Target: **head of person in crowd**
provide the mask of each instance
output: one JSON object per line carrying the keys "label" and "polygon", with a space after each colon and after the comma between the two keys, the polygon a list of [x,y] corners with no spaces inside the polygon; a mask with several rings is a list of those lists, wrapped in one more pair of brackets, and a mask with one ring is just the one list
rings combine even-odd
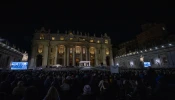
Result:
{"label": "head of person in crowd", "polygon": [[87,95],[85,94],[91,94],[91,87],[89,85],[85,85],[83,89],[83,94]]}
{"label": "head of person in crowd", "polygon": [[44,99],[45,100],[61,100],[59,98],[59,94],[57,90],[54,86],[51,86],[46,95]]}

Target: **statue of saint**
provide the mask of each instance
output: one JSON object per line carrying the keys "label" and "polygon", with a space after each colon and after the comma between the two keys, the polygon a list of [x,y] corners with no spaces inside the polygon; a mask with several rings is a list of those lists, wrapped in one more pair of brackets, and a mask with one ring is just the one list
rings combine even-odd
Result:
{"label": "statue of saint", "polygon": [[22,61],[28,61],[28,52],[27,54],[25,50],[25,53],[23,55]]}

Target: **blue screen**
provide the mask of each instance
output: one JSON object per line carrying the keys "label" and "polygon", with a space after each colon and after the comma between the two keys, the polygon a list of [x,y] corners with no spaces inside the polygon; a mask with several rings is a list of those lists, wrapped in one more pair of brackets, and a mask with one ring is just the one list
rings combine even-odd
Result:
{"label": "blue screen", "polygon": [[26,70],[28,65],[28,62],[12,62],[11,65],[11,70]]}
{"label": "blue screen", "polygon": [[151,66],[150,62],[144,62],[144,67],[148,67]]}

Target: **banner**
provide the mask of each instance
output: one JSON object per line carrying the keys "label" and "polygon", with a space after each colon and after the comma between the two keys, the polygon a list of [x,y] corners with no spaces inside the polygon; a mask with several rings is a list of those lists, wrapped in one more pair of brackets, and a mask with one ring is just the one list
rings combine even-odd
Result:
{"label": "banner", "polygon": [[27,70],[28,62],[12,62],[11,65],[11,70]]}

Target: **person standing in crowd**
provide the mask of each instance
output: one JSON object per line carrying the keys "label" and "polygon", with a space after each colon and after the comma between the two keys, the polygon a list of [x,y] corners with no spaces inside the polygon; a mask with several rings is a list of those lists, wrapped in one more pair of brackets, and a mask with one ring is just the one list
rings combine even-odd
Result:
{"label": "person standing in crowd", "polygon": [[51,86],[46,95],[44,99],[42,100],[60,100],[59,94],[57,90],[54,86]]}
{"label": "person standing in crowd", "polygon": [[83,94],[77,99],[80,100],[96,100],[96,97],[92,94],[91,89],[91,87],[89,85],[85,85],[83,89]]}
{"label": "person standing in crowd", "polygon": [[26,88],[24,87],[24,83],[21,81],[19,81],[17,85],[13,90],[12,94],[17,98],[21,98],[25,95],[24,94]]}

